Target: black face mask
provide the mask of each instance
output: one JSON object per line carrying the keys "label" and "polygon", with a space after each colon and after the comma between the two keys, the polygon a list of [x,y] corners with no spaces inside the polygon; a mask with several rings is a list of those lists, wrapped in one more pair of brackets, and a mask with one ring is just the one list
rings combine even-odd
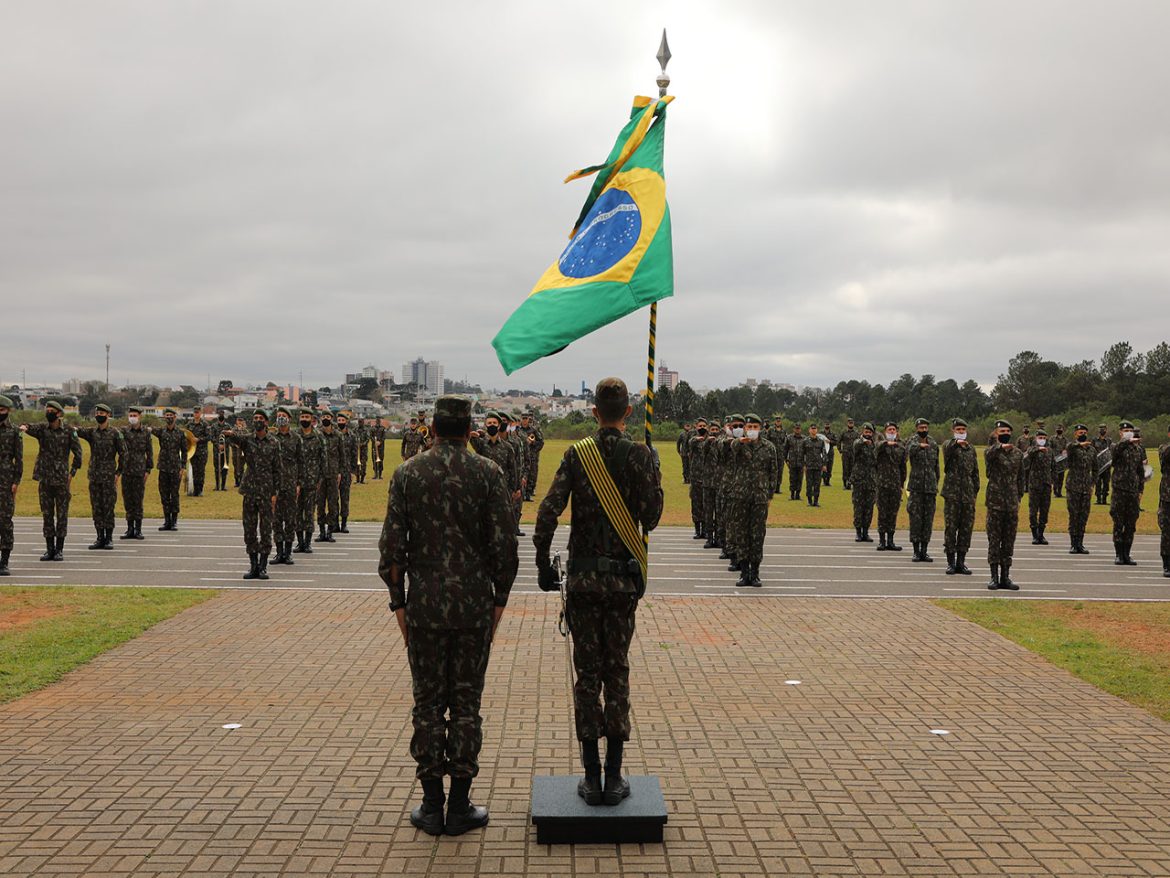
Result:
{"label": "black face mask", "polygon": [[46,412],[46,420],[50,423],[55,423],[58,419],[58,413],[54,410],[50,410]]}
{"label": "black face mask", "polygon": [[1056,431],[1056,435],[1058,436],[1062,436],[1064,431],[1059,429]]}
{"label": "black face mask", "polygon": [[302,429],[309,429],[312,424],[311,420],[303,420],[299,422]]}
{"label": "black face mask", "polygon": [[220,414],[217,419],[221,423],[225,421],[225,419],[224,415]]}
{"label": "black face mask", "polygon": [[1012,443],[1012,438],[1010,434],[1000,434],[998,437],[998,441],[1002,444],[1008,445]]}
{"label": "black face mask", "polygon": [[6,421],[8,417],[8,412],[3,412],[1,413],[0,414],[0,423],[2,423]]}
{"label": "black face mask", "polygon": [[705,429],[701,428],[696,431],[698,436],[704,436],[709,432]]}
{"label": "black face mask", "polygon": [[917,434],[920,438],[924,438],[928,435],[928,431],[926,430],[919,430],[918,429]]}
{"label": "black face mask", "polygon": [[332,420],[325,418],[327,419],[322,419],[321,423],[323,427],[332,427]]}
{"label": "black face mask", "polygon": [[107,419],[107,415],[96,415],[95,420],[99,425],[106,423]]}
{"label": "black face mask", "polygon": [[263,421],[254,421],[254,429],[257,431],[261,431],[267,428],[267,423]]}
{"label": "black face mask", "polygon": [[484,428],[488,435],[492,436],[496,436],[499,431],[499,425],[488,425]]}
{"label": "black face mask", "polygon": [[1076,434],[1076,441],[1079,443],[1085,443],[1089,441],[1089,438],[1087,434]]}

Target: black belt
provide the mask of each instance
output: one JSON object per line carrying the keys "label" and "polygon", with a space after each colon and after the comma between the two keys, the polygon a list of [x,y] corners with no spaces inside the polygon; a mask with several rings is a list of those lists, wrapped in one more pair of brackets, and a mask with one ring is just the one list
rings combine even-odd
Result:
{"label": "black belt", "polygon": [[635,559],[622,560],[600,557],[594,558],[570,558],[568,566],[568,573],[573,574],[596,572],[624,576],[640,575],[640,567]]}

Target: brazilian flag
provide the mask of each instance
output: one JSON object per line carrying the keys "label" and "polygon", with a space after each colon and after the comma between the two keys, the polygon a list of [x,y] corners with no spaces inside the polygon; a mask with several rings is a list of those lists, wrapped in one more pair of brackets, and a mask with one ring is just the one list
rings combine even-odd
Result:
{"label": "brazilian flag", "polygon": [[665,196],[663,161],[666,108],[673,97],[656,98],[635,97],[630,120],[622,130],[606,162],[570,174],[564,182],[598,174],[565,249],[534,286],[527,299],[513,313],[491,342],[507,375],[543,357],[559,352],[572,342],[632,312],[673,294],[673,266],[670,215]]}

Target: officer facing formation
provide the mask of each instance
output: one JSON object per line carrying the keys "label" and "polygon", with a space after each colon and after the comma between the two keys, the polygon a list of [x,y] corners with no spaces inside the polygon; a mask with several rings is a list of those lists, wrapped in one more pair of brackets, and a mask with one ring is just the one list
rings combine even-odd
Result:
{"label": "officer facing formation", "polygon": [[108,422],[112,412],[109,406],[103,403],[95,406],[94,411],[95,427],[81,427],[76,430],[77,436],[90,444],[90,458],[88,477],[92,516],[97,538],[88,548],[92,550],[113,549],[112,543],[118,487],[118,483],[122,476],[126,455],[125,442],[121,432],[111,427]]}
{"label": "officer facing formation", "polygon": [[806,499],[809,506],[819,507],[820,488],[825,482],[828,455],[825,442],[818,434],[818,427],[815,422],[808,425],[808,434],[802,442],[801,457],[801,466],[806,476]]}
{"label": "officer facing formation", "polygon": [[[423,802],[410,813],[411,824],[431,835],[458,835],[488,823],[488,811],[471,803],[470,786],[479,769],[478,758],[482,743],[481,699],[492,640],[505,608],[519,563],[511,503],[512,486],[499,466],[487,456],[468,453],[466,446],[470,435],[471,403],[460,396],[443,396],[436,403],[434,417],[435,447],[428,453],[412,457],[393,473],[380,544],[379,574],[390,591],[389,607],[396,617],[407,650],[414,702],[410,750],[423,791]],[[451,775],[449,798],[444,792],[444,775]]]}
{"label": "officer facing formation", "polygon": [[704,417],[696,418],[693,433],[688,439],[684,458],[687,462],[689,474],[689,495],[692,521],[694,528],[693,539],[706,539],[707,535],[705,525],[702,462],[703,445],[708,433],[708,422]]}
{"label": "officer facing formation", "polygon": [[[165,427],[152,429],[152,435],[158,440],[159,446],[157,463],[158,477],[158,486],[164,517],[164,524],[158,530],[163,531],[176,531],[180,508],[180,487],[187,462],[187,442],[186,433],[176,425],[177,412],[171,408],[166,408],[163,412]],[[244,420],[238,419],[237,423],[242,424]]]}
{"label": "officer facing formation", "polygon": [[1045,535],[1049,513],[1055,476],[1054,456],[1047,443],[1048,437],[1044,427],[1039,427],[1032,445],[1025,452],[1023,459],[1024,479],[1028,496],[1029,520],[1033,545],[1049,545]]}
{"label": "officer facing formation", "polygon": [[680,457],[684,485],[690,483],[690,464],[688,450],[688,444],[690,439],[693,434],[693,428],[691,422],[686,422],[681,425],[682,426],[676,439],[676,450]]}
{"label": "officer facing formation", "polygon": [[13,519],[16,495],[23,476],[23,442],[20,432],[8,421],[13,402],[8,396],[0,395],[0,576],[10,576],[8,563],[14,546],[14,536]]}
{"label": "officer facing formation", "polygon": [[234,430],[223,435],[224,444],[241,454],[244,464],[244,470],[239,491],[243,498],[242,519],[246,549],[250,562],[250,569],[242,578],[268,580],[267,568],[272,538],[272,525],[281,479],[281,451],[276,439],[269,434],[267,412],[258,409],[253,415],[253,436]]}
{"label": "officer facing formation", "polygon": [[1012,425],[1005,420],[997,420],[993,435],[994,443],[984,451],[987,476],[987,488],[985,496],[987,515],[988,561],[991,571],[988,589],[995,590],[1002,588],[1014,591],[1020,588],[1009,578],[1018,526],[1019,508],[1023,486],[1023,454],[1017,446],[1012,444]]}
{"label": "officer facing formation", "polygon": [[869,422],[864,422],[859,438],[854,441],[850,458],[850,488],[852,493],[853,521],[856,533],[854,542],[874,542],[868,533],[872,523],[877,489],[877,448],[874,437],[876,432],[875,426]]}
{"label": "officer facing formation", "polygon": [[43,532],[46,543],[46,552],[40,557],[41,561],[63,561],[63,548],[67,531],[72,479],[82,464],[82,452],[76,432],[64,424],[62,404],[55,400],[47,400],[45,407],[45,423],[29,425],[23,423],[19,429],[39,441],[39,452],[34,468],[33,478],[38,482],[38,493],[43,522]]}
{"label": "officer facing formation", "polygon": [[425,437],[419,430],[419,423],[418,418],[412,416],[402,436],[400,454],[403,462],[407,461],[422,450]]}
{"label": "officer facing formation", "polygon": [[942,451],[944,470],[942,494],[944,501],[944,544],[948,565],[946,571],[948,575],[971,575],[972,571],[964,563],[970,547],[974,525],[976,499],[980,489],[980,473],[975,449],[968,442],[968,425],[963,419],[955,418],[952,422],[952,438],[945,442]]}
{"label": "officer facing formation", "polygon": [[1132,566],[1136,564],[1130,556],[1137,522],[1140,512],[1140,499],[1144,489],[1146,456],[1132,423],[1123,420],[1119,426],[1120,441],[1111,448],[1112,480],[1113,497],[1110,507],[1110,514],[1113,521],[1113,539],[1115,550],[1115,564]]}
{"label": "officer facing formation", "polygon": [[907,463],[906,448],[898,439],[898,428],[896,422],[888,421],[885,427],[884,440],[877,445],[876,456],[876,495],[879,536],[878,551],[902,551],[902,547],[894,542],[898,513],[901,507],[903,486],[907,477]]}
{"label": "officer facing formation", "polygon": [[909,440],[906,445],[909,474],[907,485],[908,495],[907,506],[909,521],[910,537],[914,552],[912,560],[916,562],[932,562],[933,558],[928,553],[928,546],[932,536],[939,477],[939,447],[929,433],[930,421],[919,417],[916,421],[916,437]]}

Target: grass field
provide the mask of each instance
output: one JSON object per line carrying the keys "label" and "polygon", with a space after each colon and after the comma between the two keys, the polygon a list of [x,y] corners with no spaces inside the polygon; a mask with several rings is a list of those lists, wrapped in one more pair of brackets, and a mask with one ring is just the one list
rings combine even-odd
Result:
{"label": "grass field", "polygon": [[[809,508],[804,501],[792,502],[787,499],[787,473],[781,493],[773,501],[769,517],[769,526],[820,528],[852,528],[851,496],[841,488],[840,460],[837,456],[831,487],[822,488],[820,509]],[[682,481],[680,459],[671,443],[660,447],[665,497],[662,525],[690,526],[689,489]],[[380,520],[384,517],[389,474],[400,461],[397,442],[387,442],[386,480],[352,486],[351,519],[361,521]],[[241,513],[241,499],[233,489],[219,494],[210,490],[214,484],[209,463],[204,496],[196,498],[181,497],[181,517],[237,520]],[[36,485],[26,477],[31,472],[37,446],[36,441],[25,439],[25,479],[17,498],[16,514],[31,516],[39,515]],[[570,440],[548,440],[542,454],[537,497],[542,497]],[[1145,511],[1138,523],[1139,533],[1157,533],[1156,508],[1160,476],[1155,455],[1150,455],[1150,462],[1155,468],[1155,477],[1147,486]],[[84,469],[75,480],[70,515],[86,518],[91,514]],[[1060,535],[1067,531],[1067,515],[1063,499],[1053,498],[1048,533]],[[1088,532],[1105,533],[1112,531],[1107,506],[1092,505]],[[159,519],[162,515],[155,477],[153,472],[146,493],[145,514]],[[524,504],[524,522],[534,521],[537,503]],[[981,495],[977,509],[976,528],[983,528],[984,514]],[[936,529],[942,531],[943,509],[940,497],[936,514]],[[1022,528],[1027,533],[1027,501],[1021,508]],[[899,519],[900,529],[907,528],[904,509]]]}
{"label": "grass field", "polygon": [[58,680],[72,669],[103,652],[135,637],[157,623],[213,596],[215,592],[210,590],[64,587],[38,588],[0,588],[0,704]]}
{"label": "grass field", "polygon": [[934,602],[1033,651],[1084,680],[1170,721],[1170,603],[1048,602],[986,599],[982,600],[941,600]]}

